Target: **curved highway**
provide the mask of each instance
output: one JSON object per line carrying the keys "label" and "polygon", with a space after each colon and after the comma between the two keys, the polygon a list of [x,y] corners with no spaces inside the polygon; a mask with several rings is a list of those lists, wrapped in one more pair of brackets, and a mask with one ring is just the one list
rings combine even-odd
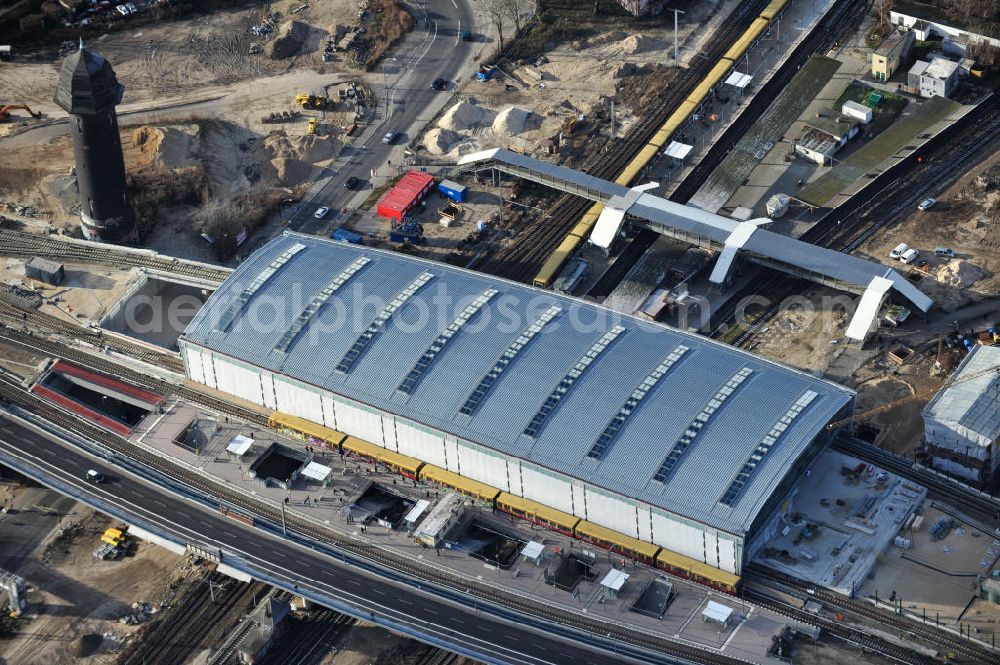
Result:
{"label": "curved highway", "polygon": [[[459,78],[467,73],[473,55],[490,46],[476,30],[472,12],[465,0],[430,0],[418,6],[410,5],[416,20],[414,29],[372,70],[381,81],[375,89],[378,99],[376,115],[352,146],[346,147],[341,157],[297,207],[288,220],[289,228],[314,234],[336,221],[342,208],[351,207],[352,201],[364,199],[372,189],[372,170],[386,174],[391,160],[401,164],[403,151],[422,127],[452,95]],[[321,205],[331,210],[324,219],[315,219],[314,214]],[[383,138],[391,129],[399,133],[391,144],[384,143]],[[431,88],[436,79],[446,80],[446,90],[440,91]],[[360,181],[355,190],[346,189],[346,181],[352,177]],[[473,41],[464,41],[460,35],[468,29]]]}
{"label": "curved highway", "polygon": [[[71,444],[0,415],[0,459],[60,492],[80,498],[102,511],[156,532],[172,533],[174,541],[203,543],[224,550],[224,561],[238,568],[250,570],[254,577],[297,593],[305,593],[321,604],[412,635],[433,644],[446,645],[486,662],[523,665],[554,664],[618,665],[637,661],[619,654],[598,651],[472,608],[442,600],[401,583],[397,584],[338,561],[332,556],[226,518],[192,499],[135,476],[87,454]],[[85,481],[86,470],[95,468],[109,480],[98,486]],[[643,662],[678,663],[674,658],[649,656]]]}

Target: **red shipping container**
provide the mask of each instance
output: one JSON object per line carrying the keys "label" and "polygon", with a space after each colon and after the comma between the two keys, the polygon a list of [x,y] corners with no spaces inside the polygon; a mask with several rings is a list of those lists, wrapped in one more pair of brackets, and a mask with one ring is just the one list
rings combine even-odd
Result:
{"label": "red shipping container", "polygon": [[404,175],[396,185],[382,196],[377,205],[377,214],[383,217],[400,221],[414,209],[432,189],[434,184],[434,177],[426,172],[411,170]]}

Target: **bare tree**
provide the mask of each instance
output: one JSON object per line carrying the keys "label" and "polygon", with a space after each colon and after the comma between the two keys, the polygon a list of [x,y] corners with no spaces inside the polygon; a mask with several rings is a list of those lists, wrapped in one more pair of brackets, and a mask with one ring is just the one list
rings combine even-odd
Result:
{"label": "bare tree", "polygon": [[516,35],[520,33],[526,22],[533,14],[536,9],[536,0],[499,0],[508,15],[514,26]]}
{"label": "bare tree", "polygon": [[498,53],[503,51],[504,44],[504,28],[506,27],[509,14],[505,4],[505,0],[481,0],[483,9],[483,13],[488,23],[496,30],[498,37]]}

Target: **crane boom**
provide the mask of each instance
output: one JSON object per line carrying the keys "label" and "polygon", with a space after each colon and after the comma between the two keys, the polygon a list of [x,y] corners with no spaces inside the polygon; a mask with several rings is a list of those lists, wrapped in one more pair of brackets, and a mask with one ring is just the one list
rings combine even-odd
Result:
{"label": "crane boom", "polygon": [[939,390],[961,384],[991,373],[1000,375],[1000,365],[995,365],[947,382],[941,389],[920,391],[864,411],[826,425],[828,430],[834,430],[854,420],[871,416],[896,407],[904,403],[931,396]]}

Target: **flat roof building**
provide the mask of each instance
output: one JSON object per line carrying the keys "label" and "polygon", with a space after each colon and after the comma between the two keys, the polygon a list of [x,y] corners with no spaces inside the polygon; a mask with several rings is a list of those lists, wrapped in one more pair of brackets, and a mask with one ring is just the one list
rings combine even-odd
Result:
{"label": "flat roof building", "polygon": [[742,569],[748,535],[764,529],[787,491],[831,434],[825,425],[850,413],[855,393],[830,382],[699,336],[611,311],[594,304],[466,270],[395,253],[286,232],[249,256],[208,300],[179,341],[189,378],[268,408],[298,416],[462,475],[734,573]]}
{"label": "flat roof building", "polygon": [[986,484],[992,481],[1000,464],[1000,451],[998,447],[1000,434],[1000,347],[976,345],[963,361],[947,383],[926,406],[923,412],[926,445],[934,468],[965,480]]}

